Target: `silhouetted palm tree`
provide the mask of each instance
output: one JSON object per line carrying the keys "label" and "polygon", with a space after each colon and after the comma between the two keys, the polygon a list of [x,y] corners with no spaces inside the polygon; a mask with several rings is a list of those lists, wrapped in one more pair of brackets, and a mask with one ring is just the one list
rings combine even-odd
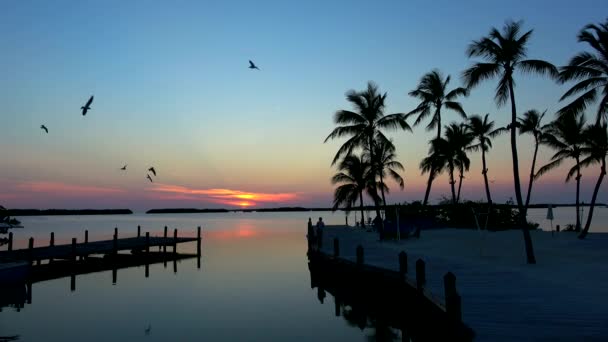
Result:
{"label": "silhouetted palm tree", "polygon": [[540,60],[525,59],[527,50],[527,43],[532,34],[532,30],[520,35],[521,22],[508,21],[505,25],[502,33],[495,28],[491,29],[489,35],[471,43],[467,50],[468,57],[482,57],[486,62],[478,62],[463,72],[463,76],[469,90],[483,81],[492,78],[499,77],[499,82],[496,88],[495,99],[498,106],[503,106],[510,98],[511,106],[511,148],[513,163],[513,169],[515,193],[518,206],[528,263],[536,263],[531,239],[525,219],[523,202],[521,193],[516,137],[517,115],[515,100],[513,72],[517,70],[528,73],[548,74],[552,76],[557,76],[557,69],[550,63]]}
{"label": "silhouetted palm tree", "polygon": [[334,175],[331,180],[332,184],[341,184],[335,189],[334,198],[333,211],[344,205],[345,209],[350,209],[359,198],[360,202],[361,221],[364,226],[363,191],[370,191],[370,185],[373,181],[373,176],[370,164],[355,155],[348,155],[339,163],[338,168],[339,172]]}
{"label": "silhouetted palm tree", "polygon": [[581,152],[587,156],[581,161],[580,166],[585,167],[598,162],[600,166],[600,174],[596,183],[592,197],[586,223],[584,228],[578,236],[581,239],[585,238],[589,230],[593,215],[594,208],[599,190],[604,177],[606,174],[606,157],[608,154],[608,135],[606,123],[593,125],[587,128],[584,134],[586,138]]}
{"label": "silhouetted palm tree", "polygon": [[[373,146],[373,155],[375,156],[375,160],[372,164],[374,171],[380,178],[379,185],[381,192],[382,199],[384,207],[386,207],[385,190],[388,194],[389,190],[384,181],[385,177],[387,176],[393,179],[399,186],[402,190],[404,187],[404,181],[397,171],[403,171],[404,169],[403,165],[399,162],[394,159],[396,159],[395,148],[393,144],[388,144],[382,141],[376,141]],[[371,163],[371,153],[366,149],[363,156],[363,160],[367,160]]]}
{"label": "silhouetted palm tree", "polygon": [[[466,153],[466,147],[472,143],[473,138],[468,131],[465,125],[454,123],[452,123],[446,127],[445,134],[445,138],[449,152],[448,156],[453,159],[453,163],[459,172],[459,184],[457,194],[453,203],[458,203],[460,199],[460,195],[462,184],[464,177],[464,172],[468,171],[470,167],[470,160]],[[453,175],[452,177],[452,182],[454,182]]]}
{"label": "silhouetted palm tree", "polygon": [[598,25],[591,24],[584,27],[578,35],[578,41],[589,44],[595,51],[593,52],[581,52],[577,54],[569,61],[568,65],[560,68],[559,81],[562,83],[575,80],[580,81],[573,86],[561,97],[560,101],[564,100],[577,94],[582,94],[563,108],[558,111],[558,115],[574,114],[577,115],[584,112],[588,105],[594,102],[600,96],[599,106],[596,115],[596,124],[598,124],[603,120],[605,123],[608,112],[608,19],[606,22]]}
{"label": "silhouetted palm tree", "polygon": [[559,118],[546,126],[546,134],[543,143],[549,146],[556,151],[552,157],[550,162],[539,169],[535,177],[538,178],[549,171],[561,165],[565,159],[573,159],[576,163],[569,171],[566,178],[566,183],[576,174],[576,231],[580,231],[581,227],[580,218],[580,207],[579,203],[580,193],[580,181],[581,177],[580,170],[580,160],[582,153],[582,147],[585,140],[584,130],[585,126],[585,118],[583,114],[577,117],[573,115],[566,115]]}
{"label": "silhouetted palm tree", "polygon": [[523,114],[523,117],[519,118],[519,134],[532,134],[535,141],[535,145],[531,167],[528,189],[526,199],[524,206],[526,215],[529,204],[535,173],[535,165],[539,146],[545,137],[544,127],[541,124],[542,119],[546,112],[540,113],[536,110],[533,109],[528,111]]}
{"label": "silhouetted palm tree", "polygon": [[[354,105],[356,112],[345,110],[340,110],[335,113],[334,120],[338,126],[327,137],[324,142],[326,142],[330,139],[338,138],[346,136],[350,138],[341,146],[332,162],[332,166],[344,155],[350,155],[356,147],[366,147],[371,148],[375,139],[381,141],[392,144],[382,131],[385,129],[401,129],[411,131],[411,128],[406,121],[407,116],[402,113],[397,113],[386,115],[384,114],[386,93],[380,94],[377,86],[372,82],[368,82],[367,89],[359,92],[351,90],[346,93],[346,99]],[[377,198],[375,200],[377,217],[380,217]],[[372,149],[371,160],[375,159]]]}
{"label": "silhouetted palm tree", "polygon": [[[427,130],[437,128],[437,138],[441,138],[441,109],[444,108],[452,110],[458,113],[465,119],[466,115],[460,103],[455,101],[458,96],[467,96],[468,92],[465,88],[459,87],[452,90],[448,91],[447,87],[450,81],[449,75],[444,79],[440,71],[435,69],[423,76],[420,81],[416,89],[410,92],[409,95],[418,98],[422,101],[415,109],[408,113],[408,115],[419,114],[413,125],[417,125],[432,113],[432,117],[430,123],[426,126]],[[429,174],[423,205],[427,204],[434,175],[432,171]]]}
{"label": "silhouetted palm tree", "polygon": [[470,116],[466,124],[469,133],[477,143],[470,145],[465,149],[475,151],[481,150],[482,162],[482,173],[484,180],[485,187],[488,204],[492,205],[491,193],[490,191],[487,173],[488,171],[486,160],[486,154],[492,147],[491,139],[504,132],[504,128],[494,129],[494,121],[488,121],[489,114],[485,114],[483,118],[478,115]]}
{"label": "silhouetted palm tree", "polygon": [[430,145],[428,155],[420,162],[419,167],[421,174],[429,173],[429,177],[427,181],[427,192],[425,196],[427,199],[430,192],[430,185],[437,176],[443,171],[444,161],[443,150],[446,150],[445,143],[445,139],[441,138],[436,138],[429,141]]}

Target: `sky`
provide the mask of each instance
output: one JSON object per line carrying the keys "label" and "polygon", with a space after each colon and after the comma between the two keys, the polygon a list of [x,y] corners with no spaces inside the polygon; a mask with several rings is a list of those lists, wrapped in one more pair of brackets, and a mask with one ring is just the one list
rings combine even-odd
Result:
{"label": "sky", "polygon": [[[331,160],[344,139],[322,143],[334,127],[333,114],[339,109],[353,109],[343,95],[350,89],[361,90],[372,80],[387,94],[387,114],[412,110],[419,103],[409,95],[423,74],[436,68],[452,76],[451,87],[461,86],[461,72],[474,62],[464,54],[468,43],[487,34],[491,27],[502,27],[506,20],[524,20],[524,29],[535,29],[528,48],[528,57],[544,59],[559,66],[587,46],[576,42],[576,35],[585,24],[605,21],[608,7],[606,0],[588,1],[320,1],[29,1],[5,0],[0,2],[0,128],[0,204],[14,208],[131,208],[137,210],[166,207],[218,208],[222,207],[331,206],[333,193]],[[387,132],[397,147],[398,160],[405,165],[405,189],[401,190],[393,182],[387,203],[420,200],[424,194],[426,176],[421,176],[417,164],[425,157],[432,134],[420,125],[411,133],[400,131]],[[563,104],[558,101],[569,85],[556,85],[551,79],[517,74],[515,94],[519,114],[529,109],[547,110],[549,119]],[[494,201],[502,202],[514,197],[509,137],[498,137],[487,159]],[[461,101],[467,114],[489,114],[499,127],[510,120],[510,107],[498,108],[492,99],[496,80],[484,82]],[[565,183],[565,167],[543,176],[535,185],[531,202],[574,203],[575,183]],[[471,170],[465,177],[462,190],[464,199],[484,200],[484,194],[479,155],[471,154]],[[519,138],[520,166],[523,185],[527,183],[533,147],[531,136]],[[589,202],[599,172],[596,166],[583,171],[581,201]],[[450,194],[447,174],[436,179],[431,195],[433,203]],[[83,117],[79,109],[91,95],[95,96],[91,111]],[[552,151],[540,148],[539,165],[548,162]],[[150,165],[158,171],[153,183],[145,179]],[[459,120],[456,114],[447,112],[442,119],[444,123]],[[597,200],[608,201],[604,184]],[[261,70],[247,69],[250,58]],[[39,128],[43,124],[49,129],[48,135]]]}

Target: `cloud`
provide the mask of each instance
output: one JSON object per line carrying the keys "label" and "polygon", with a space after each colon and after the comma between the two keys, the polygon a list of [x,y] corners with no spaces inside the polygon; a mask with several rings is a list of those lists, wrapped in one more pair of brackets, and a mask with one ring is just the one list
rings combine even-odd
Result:
{"label": "cloud", "polygon": [[63,195],[84,196],[92,196],[123,193],[126,191],[118,188],[91,186],[86,186],[62,183],[60,182],[38,181],[30,181],[16,184],[14,187],[15,191],[22,192],[52,193],[59,196]]}
{"label": "cloud", "polygon": [[244,207],[253,206],[259,203],[285,203],[292,202],[298,199],[297,193],[267,193],[249,192],[237,190],[225,189],[202,189],[190,188],[182,186],[155,183],[149,191],[172,195],[166,197],[177,196],[182,196],[190,198],[195,197],[199,199],[221,204]]}

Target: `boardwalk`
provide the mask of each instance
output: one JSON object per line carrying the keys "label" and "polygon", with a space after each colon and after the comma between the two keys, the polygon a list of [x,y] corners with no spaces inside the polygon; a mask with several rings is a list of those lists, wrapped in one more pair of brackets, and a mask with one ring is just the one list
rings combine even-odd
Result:
{"label": "boardwalk", "polygon": [[603,341],[608,339],[608,240],[608,234],[592,234],[588,240],[580,241],[572,234],[564,233],[554,237],[545,232],[532,232],[539,265],[526,265],[523,255],[523,244],[520,231],[514,231],[480,234],[473,230],[444,229],[423,232],[421,239],[415,239],[398,242],[378,242],[376,234],[345,227],[326,227],[324,235],[323,252],[332,253],[334,236],[340,238],[340,256],[350,260],[356,260],[355,249],[360,244],[365,248],[365,263],[393,270],[399,270],[398,254],[402,250],[408,252],[408,276],[412,278],[416,260],[421,257],[426,263],[426,289],[442,301],[443,293],[443,275],[449,271],[456,275],[458,291],[462,299],[462,320],[476,332],[476,341],[578,340]]}

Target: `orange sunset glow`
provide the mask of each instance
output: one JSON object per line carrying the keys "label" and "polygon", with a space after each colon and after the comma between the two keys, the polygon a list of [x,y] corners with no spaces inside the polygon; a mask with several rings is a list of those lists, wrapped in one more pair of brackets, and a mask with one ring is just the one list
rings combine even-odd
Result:
{"label": "orange sunset glow", "polygon": [[155,184],[153,188],[147,189],[150,191],[169,195],[170,196],[185,196],[192,199],[196,198],[215,203],[243,207],[249,207],[254,206],[260,203],[288,203],[296,201],[298,197],[296,193],[258,193],[227,189],[198,189],[182,186],[163,184]]}

